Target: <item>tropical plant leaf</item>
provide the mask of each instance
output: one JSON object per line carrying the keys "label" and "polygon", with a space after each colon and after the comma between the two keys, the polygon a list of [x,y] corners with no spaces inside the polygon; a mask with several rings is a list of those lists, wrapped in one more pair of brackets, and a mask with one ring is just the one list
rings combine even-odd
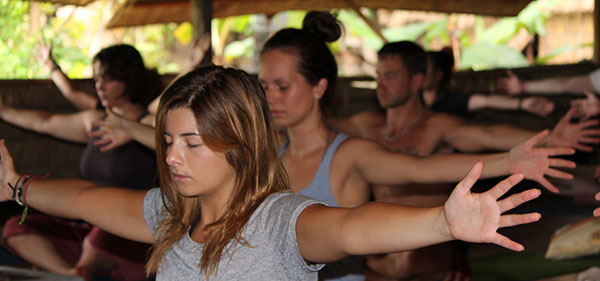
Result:
{"label": "tropical plant leaf", "polygon": [[482,32],[477,38],[477,43],[500,44],[505,43],[509,41],[516,33],[520,27],[520,23],[517,17],[507,17],[500,20]]}
{"label": "tropical plant leaf", "polygon": [[509,46],[503,45],[497,45],[486,43],[481,43],[462,49],[460,60],[459,69],[470,69],[477,70],[497,68],[510,68],[523,67],[528,65],[528,61],[524,55]]}

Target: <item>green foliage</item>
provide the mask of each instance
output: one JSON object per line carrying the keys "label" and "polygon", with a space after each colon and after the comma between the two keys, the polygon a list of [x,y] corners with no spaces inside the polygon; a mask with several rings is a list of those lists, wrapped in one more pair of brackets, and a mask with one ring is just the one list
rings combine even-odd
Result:
{"label": "green foliage", "polygon": [[[176,31],[180,26],[176,24],[156,24],[139,27],[125,29],[122,41],[124,43],[133,45],[141,54],[147,67],[152,68],[156,68],[159,73],[174,73],[179,72],[179,66],[173,62],[168,51],[175,44],[179,42],[176,36]],[[184,24],[182,33],[187,32],[187,36],[192,36],[192,27],[186,28]]]}
{"label": "green foliage", "polygon": [[[55,46],[53,50],[54,56],[60,64],[63,71],[72,77],[82,77],[85,68],[89,63],[89,59],[80,46],[73,46],[73,42],[80,40],[84,30],[81,25],[71,23],[69,26],[65,25],[63,29],[56,31],[52,27],[61,23],[53,22],[41,27],[41,34],[30,34],[29,1],[0,0],[0,25],[3,29],[0,33],[0,55],[4,59],[0,65],[0,79],[23,79],[46,78],[47,74],[44,69],[42,63],[37,60],[37,49],[42,38],[51,38]],[[52,15],[56,12],[53,5],[46,3],[41,3],[41,10],[48,15]]]}
{"label": "green foliage", "polygon": [[507,17],[500,20],[488,28],[481,31],[477,36],[477,42],[483,43],[494,44],[505,44],[510,41],[523,25],[516,17]]}
{"label": "green foliage", "polygon": [[0,77],[5,79],[28,78],[32,78],[36,70],[28,67],[22,67],[29,64],[32,59],[29,55],[31,54],[33,43],[31,39],[21,36],[14,36],[14,34],[26,34],[28,31],[28,25],[29,17],[28,13],[29,9],[29,2],[25,1],[20,1],[0,0],[0,26],[2,26],[2,32],[0,32],[0,55],[2,58],[2,63],[0,63]]}
{"label": "green foliage", "polygon": [[192,23],[186,22],[181,24],[175,29],[174,34],[175,38],[181,43],[185,45],[189,44],[192,40],[193,36],[193,28],[191,24]]}
{"label": "green foliage", "polygon": [[433,40],[437,38],[441,40],[446,45],[448,45],[450,41],[450,37],[448,33],[447,26],[448,25],[447,21],[447,17],[444,18],[431,24],[427,31],[422,38],[423,44],[426,46],[430,46]]}
{"label": "green foliage", "polygon": [[227,45],[224,50],[224,54],[225,60],[229,62],[236,58],[243,57],[241,56],[251,57],[255,44],[255,39],[252,37],[247,37],[246,39],[232,42]]}
{"label": "green foliage", "polygon": [[470,68],[474,70],[478,70],[498,68],[510,68],[523,67],[529,65],[525,56],[510,46],[504,45],[499,45],[487,43],[481,43],[462,49],[461,58],[459,68],[462,69],[466,69]]}
{"label": "green foliage", "polygon": [[536,64],[543,64],[547,63],[547,61],[561,54],[566,52],[573,51],[583,48],[591,48],[593,47],[593,43],[584,43],[573,46],[569,44],[564,44],[556,48],[546,56],[537,58],[536,60]]}
{"label": "green foliage", "polygon": [[298,28],[298,29],[302,28],[302,23],[307,11],[303,11],[295,10],[293,11],[287,11],[285,12],[288,18],[287,22],[285,26],[287,28]]}
{"label": "green foliage", "polygon": [[357,15],[353,11],[345,10],[339,10],[337,18],[343,23],[345,33],[350,36],[361,38],[366,47],[370,48],[379,49],[383,44],[382,40],[378,37],[376,33]]}
{"label": "green foliage", "polygon": [[[545,28],[546,20],[550,17],[549,13],[545,12],[545,8],[554,6],[564,0],[537,0],[532,2],[515,17],[506,17],[501,19],[488,28],[486,28],[482,17],[478,16],[475,23],[476,45],[463,44],[459,68],[464,69],[470,68],[477,70],[495,68],[523,67],[528,65],[525,57],[520,52],[506,45],[523,27],[532,35],[537,34],[543,36],[545,33]],[[552,56],[573,49],[563,46],[548,56],[537,60],[536,63],[545,63]]]}
{"label": "green foliage", "polygon": [[246,34],[244,35],[249,35],[253,32],[252,31],[250,23],[251,18],[255,16],[252,15],[242,15],[244,16],[240,16],[234,17],[234,18],[232,26],[232,31],[239,33]]}

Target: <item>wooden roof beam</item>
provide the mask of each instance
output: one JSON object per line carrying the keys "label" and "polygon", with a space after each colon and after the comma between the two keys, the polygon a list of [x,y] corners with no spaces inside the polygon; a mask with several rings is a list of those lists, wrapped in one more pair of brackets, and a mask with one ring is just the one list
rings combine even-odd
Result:
{"label": "wooden roof beam", "polygon": [[349,4],[347,5],[352,8],[359,17],[377,34],[384,43],[384,44],[388,43],[388,41],[383,34],[378,24],[365,16],[360,10],[359,6],[355,4],[353,0],[347,0],[345,1]]}

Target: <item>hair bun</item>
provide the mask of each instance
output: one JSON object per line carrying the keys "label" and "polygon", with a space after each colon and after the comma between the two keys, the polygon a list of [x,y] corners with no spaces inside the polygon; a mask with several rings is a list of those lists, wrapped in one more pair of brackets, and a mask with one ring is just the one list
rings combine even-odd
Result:
{"label": "hair bun", "polygon": [[307,13],[303,21],[303,29],[314,34],[320,39],[326,42],[333,42],[340,38],[341,34],[341,25],[337,19],[331,13],[323,11],[312,11]]}

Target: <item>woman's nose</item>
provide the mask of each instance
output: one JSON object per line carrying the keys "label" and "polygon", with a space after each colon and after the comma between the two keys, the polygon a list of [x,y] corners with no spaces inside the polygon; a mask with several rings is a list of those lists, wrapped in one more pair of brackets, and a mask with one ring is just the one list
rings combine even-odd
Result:
{"label": "woman's nose", "polygon": [[169,166],[180,166],[183,162],[183,158],[181,154],[178,149],[174,148],[173,147],[173,143],[170,148],[167,149],[166,162]]}

